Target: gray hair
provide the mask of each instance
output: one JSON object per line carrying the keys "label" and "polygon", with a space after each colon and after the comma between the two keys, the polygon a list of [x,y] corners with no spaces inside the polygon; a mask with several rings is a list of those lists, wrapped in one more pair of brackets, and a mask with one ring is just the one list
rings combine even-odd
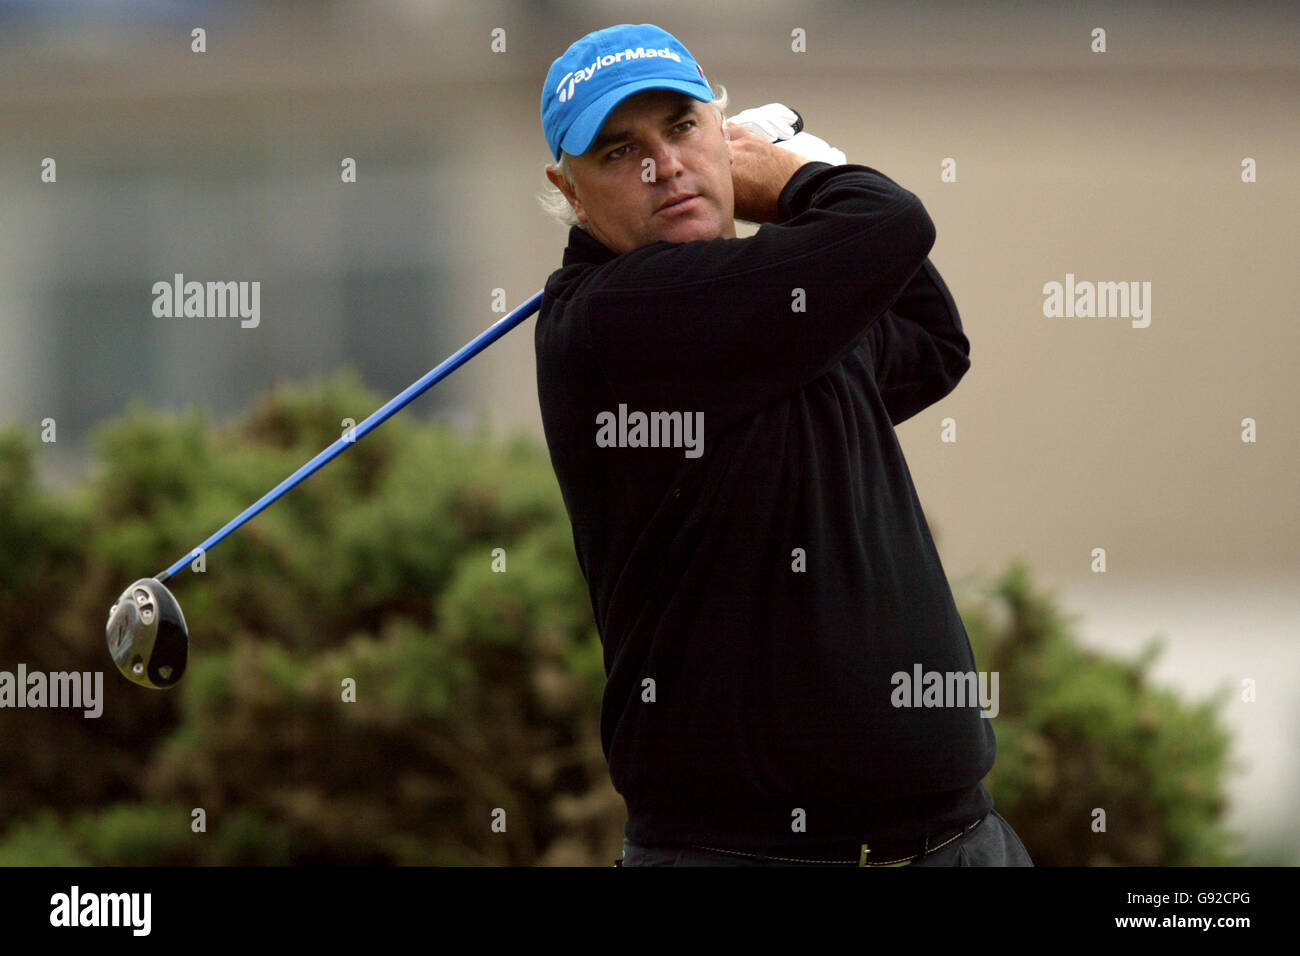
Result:
{"label": "gray hair", "polygon": [[[566,227],[576,226],[587,230],[587,224],[579,221],[571,204],[562,191],[548,180],[544,190],[537,198],[544,211]],[[726,110],[729,100],[725,86],[719,84],[715,92],[715,98],[707,104],[712,107],[718,120],[719,127],[723,129],[725,135]],[[562,151],[559,163],[546,163],[544,171],[557,170],[572,189],[574,184],[570,164],[570,154]]]}

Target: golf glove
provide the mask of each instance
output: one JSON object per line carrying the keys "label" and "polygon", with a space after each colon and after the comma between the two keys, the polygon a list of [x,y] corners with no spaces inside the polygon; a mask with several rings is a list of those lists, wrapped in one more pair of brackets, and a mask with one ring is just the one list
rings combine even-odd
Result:
{"label": "golf glove", "polygon": [[728,118],[727,122],[734,123],[744,127],[750,132],[773,142],[789,139],[795,135],[797,125],[802,126],[801,119],[796,112],[780,103],[770,103],[761,107],[748,109]]}
{"label": "golf glove", "polygon": [[786,149],[812,161],[828,163],[832,165],[847,164],[847,159],[845,153],[837,148],[830,146],[827,142],[812,134],[805,132],[800,132],[788,140],[780,141],[775,144],[780,148]]}
{"label": "golf glove", "polygon": [[802,120],[795,111],[780,103],[771,103],[760,107],[745,110],[731,117],[727,121],[744,127],[751,132],[807,159],[837,165],[846,164],[847,158],[843,151],[831,146],[819,137],[801,130]]}

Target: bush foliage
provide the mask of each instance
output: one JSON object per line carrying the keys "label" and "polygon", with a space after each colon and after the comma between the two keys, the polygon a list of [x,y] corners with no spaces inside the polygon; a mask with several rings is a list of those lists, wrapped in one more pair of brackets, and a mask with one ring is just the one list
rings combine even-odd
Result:
{"label": "bush foliage", "polygon": [[[102,630],[112,601],[130,581],[159,573],[340,435],[342,418],[360,420],[382,402],[349,373],[316,384],[275,390],[237,422],[214,428],[200,411],[168,416],[138,404],[95,434],[95,470],[74,495],[55,497],[35,481],[36,441],[14,426],[0,432],[0,669],[104,671],[103,716],[85,720],[77,710],[33,709],[0,711],[0,864],[609,864],[620,854],[624,806],[610,784],[598,734],[604,659],[546,447],[524,435],[500,441],[397,415],[213,549],[203,574],[186,569],[168,583],[185,609],[191,637],[191,668],[177,690],[154,693],[127,682],[111,667]],[[1038,864],[1211,864],[1233,861],[1222,818],[1228,742],[1215,701],[1187,702],[1146,680],[1153,652],[1129,662],[1081,650],[1046,599],[1033,595],[1026,569],[1016,564],[964,614],[980,669],[1000,671],[999,760],[987,783]],[[1107,812],[1107,831],[1093,832],[1094,808]],[[341,687],[355,680],[356,702],[343,703]],[[205,832],[192,828],[195,807],[205,814]],[[504,813],[504,833],[490,825]]]}

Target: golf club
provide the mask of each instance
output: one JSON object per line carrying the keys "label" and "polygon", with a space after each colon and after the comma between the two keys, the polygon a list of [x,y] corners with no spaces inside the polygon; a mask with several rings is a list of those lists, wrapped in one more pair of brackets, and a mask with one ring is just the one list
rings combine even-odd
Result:
{"label": "golf club", "polygon": [[110,610],[106,633],[109,651],[119,671],[131,682],[154,689],[173,688],[185,672],[188,656],[188,629],[178,602],[163,582],[181,570],[201,552],[205,553],[224,538],[430,388],[537,311],[544,291],[539,291],[366,418],[348,435],[338,439],[193,550],[154,577],[137,580],[121,594]]}

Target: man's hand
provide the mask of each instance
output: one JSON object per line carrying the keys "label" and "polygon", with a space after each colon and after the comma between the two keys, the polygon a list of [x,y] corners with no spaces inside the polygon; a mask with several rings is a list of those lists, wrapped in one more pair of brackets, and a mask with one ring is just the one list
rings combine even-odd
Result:
{"label": "man's hand", "polygon": [[734,214],[736,218],[757,223],[777,222],[779,218],[777,201],[782,190],[796,170],[811,160],[772,143],[740,126],[728,122],[726,127],[732,155],[732,176],[735,201]]}
{"label": "man's hand", "polygon": [[744,110],[730,117],[728,122],[745,127],[751,132],[772,142],[787,141],[803,129],[803,121],[797,112],[781,103],[770,103],[763,106]]}
{"label": "man's hand", "polygon": [[833,165],[842,165],[847,163],[846,154],[841,150],[831,146],[824,140],[806,131],[802,131],[790,138],[776,143],[782,148],[802,156],[811,161],[824,162]]}

